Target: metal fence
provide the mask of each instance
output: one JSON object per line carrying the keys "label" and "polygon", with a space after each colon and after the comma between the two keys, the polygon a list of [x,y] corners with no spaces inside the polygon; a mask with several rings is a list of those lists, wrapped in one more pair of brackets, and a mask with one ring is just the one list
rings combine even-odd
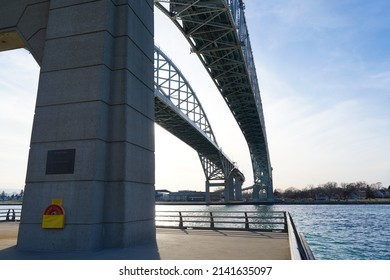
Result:
{"label": "metal fence", "polygon": [[243,230],[268,231],[287,232],[286,212],[280,211],[276,211],[261,213],[254,211],[156,211],[156,226],[159,227],[178,228],[183,229],[187,228],[200,229],[222,229]]}
{"label": "metal fence", "polygon": [[5,206],[1,206],[0,211],[0,222],[9,221],[20,221],[21,213],[21,208],[17,208],[10,206],[9,207]]}

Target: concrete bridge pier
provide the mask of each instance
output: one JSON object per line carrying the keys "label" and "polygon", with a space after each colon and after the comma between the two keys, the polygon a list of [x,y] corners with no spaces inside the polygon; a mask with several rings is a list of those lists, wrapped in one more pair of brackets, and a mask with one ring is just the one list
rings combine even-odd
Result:
{"label": "concrete bridge pier", "polygon": [[253,186],[253,190],[252,197],[254,202],[264,201],[271,202],[273,201],[273,198],[272,187],[264,185],[255,185]]}
{"label": "concrete bridge pier", "polygon": [[224,181],[218,180],[206,180],[205,185],[205,200],[207,203],[211,203],[211,198],[210,189],[213,188],[218,188],[223,187],[224,189],[224,195],[225,193],[225,187],[226,185]]}
{"label": "concrete bridge pier", "polygon": [[233,200],[234,200],[234,177],[230,174],[225,181],[224,196],[224,200],[225,202],[229,202]]}
{"label": "concrete bridge pier", "polygon": [[254,202],[259,202],[260,200],[260,193],[259,195],[260,190],[260,186],[258,185],[254,185],[253,188],[252,198]]}
{"label": "concrete bridge pier", "polygon": [[242,196],[242,189],[243,181],[241,177],[236,177],[235,180],[234,188],[235,192],[235,199],[238,201],[242,201],[243,197]]}
{"label": "concrete bridge pier", "polygon": [[[154,136],[153,33],[153,1],[98,0],[86,1],[82,0],[40,1],[27,0],[23,1],[1,1],[0,22],[0,34],[10,33],[14,38],[14,47],[1,47],[4,50],[23,46],[31,50],[41,67],[36,107],[31,140],[22,216],[17,245],[20,250],[57,251],[92,250],[102,248],[125,247],[146,242],[155,242],[154,207]],[[53,199],[61,199],[65,214],[65,224],[63,229],[42,229],[42,218],[44,210]]]}
{"label": "concrete bridge pier", "polygon": [[210,203],[211,202],[210,187],[210,183],[207,179],[205,182],[205,201],[206,203]]}

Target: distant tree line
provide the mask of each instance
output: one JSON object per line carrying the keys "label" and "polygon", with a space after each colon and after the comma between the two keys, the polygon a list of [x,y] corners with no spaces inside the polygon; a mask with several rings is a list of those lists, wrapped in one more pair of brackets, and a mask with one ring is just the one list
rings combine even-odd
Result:
{"label": "distant tree line", "polygon": [[23,199],[24,191],[25,190],[21,190],[19,194],[14,193],[12,194],[8,194],[3,190],[4,191],[0,192],[0,201],[12,201],[21,200]]}
{"label": "distant tree line", "polygon": [[324,184],[321,184],[316,187],[314,185],[310,185],[302,189],[291,187],[284,190],[278,189],[274,189],[274,198],[284,200],[337,200],[360,199],[386,198],[390,198],[390,186],[384,188],[381,182],[370,184],[363,181],[362,182],[348,183],[342,183],[339,185],[335,182],[328,182]]}

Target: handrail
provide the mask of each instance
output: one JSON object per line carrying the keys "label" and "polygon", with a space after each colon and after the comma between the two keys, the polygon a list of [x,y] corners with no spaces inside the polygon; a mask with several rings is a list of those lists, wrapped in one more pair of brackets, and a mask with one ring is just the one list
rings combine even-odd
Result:
{"label": "handrail", "polygon": [[[238,230],[268,232],[287,232],[289,236],[290,251],[292,259],[307,260],[314,260],[315,258],[303,234],[298,232],[291,216],[289,212],[281,211],[260,212],[254,211],[187,211],[157,210],[155,220],[157,228],[200,229],[225,230]],[[0,222],[13,221],[20,221],[21,213],[21,208],[2,208],[0,211]]]}
{"label": "handrail", "polygon": [[290,213],[287,213],[287,220],[289,237],[290,249],[292,259],[299,260],[315,260],[315,258],[305,238],[304,237],[303,233],[298,233],[298,232],[291,216]]}
{"label": "handrail", "polygon": [[267,231],[287,232],[287,228],[285,212],[281,211],[277,211],[260,213],[255,211],[156,211],[156,227],[163,227],[185,229],[189,228],[198,229],[215,229],[238,230]]}
{"label": "handrail", "polygon": [[0,209],[0,222],[13,221],[20,221],[21,213],[21,209],[7,208],[9,209]]}
{"label": "handrail", "polygon": [[314,255],[309,246],[309,245],[306,240],[303,233],[299,233],[300,239],[302,243],[303,251],[305,252],[306,260],[315,260],[315,259]]}

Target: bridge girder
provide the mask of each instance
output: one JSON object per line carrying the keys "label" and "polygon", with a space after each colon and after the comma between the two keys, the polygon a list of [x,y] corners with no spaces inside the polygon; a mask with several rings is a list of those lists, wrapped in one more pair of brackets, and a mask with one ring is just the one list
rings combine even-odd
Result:
{"label": "bridge girder", "polygon": [[192,52],[196,53],[220,92],[240,127],[247,142],[251,156],[254,178],[254,189],[265,188],[268,200],[273,200],[272,171],[269,155],[262,105],[256,71],[244,13],[244,5],[242,0],[155,0],[155,6],[171,19],[189,42]]}

